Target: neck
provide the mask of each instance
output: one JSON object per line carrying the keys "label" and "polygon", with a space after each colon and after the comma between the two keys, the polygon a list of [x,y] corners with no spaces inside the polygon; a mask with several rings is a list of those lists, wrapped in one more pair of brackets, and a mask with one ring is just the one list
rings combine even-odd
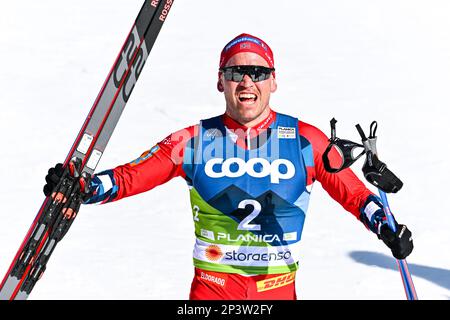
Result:
{"label": "neck", "polygon": [[[263,117],[257,117],[259,122],[253,121],[245,122],[245,125],[238,122],[227,113],[224,114],[222,118],[225,126],[234,137],[233,141],[238,145],[245,149],[250,149],[252,139],[256,138],[262,133],[266,131],[276,119],[276,112],[268,108],[269,111],[267,116]],[[254,146],[257,146],[259,142],[256,141]]]}

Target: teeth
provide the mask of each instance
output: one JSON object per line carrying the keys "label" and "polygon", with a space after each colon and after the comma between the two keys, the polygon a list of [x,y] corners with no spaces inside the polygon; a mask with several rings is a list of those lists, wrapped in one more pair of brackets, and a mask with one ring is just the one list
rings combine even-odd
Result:
{"label": "teeth", "polygon": [[256,95],[255,94],[247,93],[241,93],[239,96],[240,99],[256,99]]}

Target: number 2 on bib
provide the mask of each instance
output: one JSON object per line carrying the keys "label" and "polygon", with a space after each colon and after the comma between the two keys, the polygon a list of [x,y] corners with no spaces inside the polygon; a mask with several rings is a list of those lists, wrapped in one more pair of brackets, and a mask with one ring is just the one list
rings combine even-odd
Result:
{"label": "number 2 on bib", "polygon": [[240,202],[238,206],[239,209],[245,209],[247,205],[251,205],[253,208],[252,212],[245,218],[240,222],[237,228],[239,230],[261,231],[261,225],[257,224],[250,224],[250,222],[254,219],[260,214],[261,210],[261,205],[258,201],[249,199]]}

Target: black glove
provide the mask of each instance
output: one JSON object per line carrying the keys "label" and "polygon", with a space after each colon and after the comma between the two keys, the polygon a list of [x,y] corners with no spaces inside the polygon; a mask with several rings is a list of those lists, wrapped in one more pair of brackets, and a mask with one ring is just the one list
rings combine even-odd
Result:
{"label": "black glove", "polygon": [[[78,169],[79,163],[69,162],[68,167],[68,176],[73,175],[77,180],[79,184],[79,188],[77,190],[78,195],[75,199],[80,199],[80,201],[77,200],[73,201],[69,204],[69,208],[76,212],[78,211],[80,202],[85,202],[93,196],[93,190],[90,190],[90,185],[92,178],[90,174],[84,173],[80,176]],[[43,191],[46,196],[50,196],[55,188],[61,181],[62,177],[67,177],[65,170],[62,163],[58,163],[53,167],[48,170],[48,173],[45,178],[46,182]]]}
{"label": "black glove", "polygon": [[412,234],[410,230],[404,225],[396,223],[396,232],[394,233],[387,224],[381,225],[379,237],[391,250],[394,257],[398,259],[404,259],[412,252],[413,248]]}
{"label": "black glove", "polygon": [[49,168],[48,173],[45,178],[46,182],[46,183],[43,189],[45,196],[50,196],[52,192],[56,186],[60,181],[64,173],[63,163],[58,163],[55,167]]}

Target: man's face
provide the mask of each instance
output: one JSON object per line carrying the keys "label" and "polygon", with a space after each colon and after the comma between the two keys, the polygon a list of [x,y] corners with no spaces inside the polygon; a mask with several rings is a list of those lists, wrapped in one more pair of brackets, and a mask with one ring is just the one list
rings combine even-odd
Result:
{"label": "man's face", "polygon": [[[218,89],[224,92],[226,103],[226,113],[235,120],[240,123],[246,125],[250,124],[253,125],[267,117],[270,112],[269,102],[271,93],[275,92],[277,87],[276,82],[272,74],[270,78],[266,80],[257,82],[253,82],[249,76],[246,74],[241,82],[226,81],[222,73],[219,78]],[[250,52],[242,52],[231,57],[225,66],[250,65],[255,65],[269,67],[268,63],[260,55]]]}

